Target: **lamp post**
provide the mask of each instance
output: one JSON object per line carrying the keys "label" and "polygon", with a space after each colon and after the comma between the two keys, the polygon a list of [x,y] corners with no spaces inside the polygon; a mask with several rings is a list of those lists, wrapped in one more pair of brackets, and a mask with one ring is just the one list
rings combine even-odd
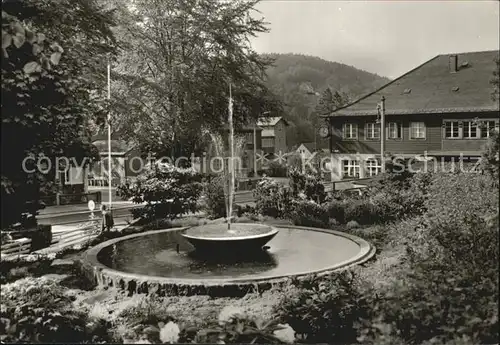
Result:
{"label": "lamp post", "polygon": [[379,118],[377,122],[381,123],[380,124],[380,140],[381,138],[380,145],[381,167],[381,170],[384,174],[385,170],[385,161],[384,163],[385,157],[384,158],[385,150],[385,98],[383,95],[381,98],[381,102],[377,104],[377,110]]}
{"label": "lamp post", "polygon": [[[107,119],[108,141],[108,196],[109,200],[108,201],[110,211],[112,206],[112,176],[111,147],[111,114],[108,110]],[[111,98],[111,81],[110,77],[111,71],[111,66],[110,61],[108,56],[107,73],[107,98],[109,102]]]}

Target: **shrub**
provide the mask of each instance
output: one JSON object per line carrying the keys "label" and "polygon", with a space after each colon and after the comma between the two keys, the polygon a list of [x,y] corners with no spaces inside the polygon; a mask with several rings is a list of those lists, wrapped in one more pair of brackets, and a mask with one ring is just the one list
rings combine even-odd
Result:
{"label": "shrub", "polygon": [[360,224],[354,220],[349,221],[346,225],[347,230],[348,229],[352,229],[359,228]]}
{"label": "shrub", "polygon": [[429,197],[425,200],[425,206],[427,210],[427,219],[433,223],[447,223],[451,225],[453,222],[461,220],[455,215],[459,214],[472,216],[477,215],[494,215],[498,210],[499,196],[497,187],[495,188],[494,181],[487,175],[463,173],[458,174],[437,174],[432,181],[428,188]]}
{"label": "shrub", "polygon": [[254,196],[256,205],[255,209],[259,214],[276,218],[285,218],[287,215],[291,206],[292,197],[289,189],[274,180],[267,178],[263,178],[258,184],[256,189],[254,191]]}
{"label": "shrub", "polygon": [[273,177],[287,177],[287,166],[278,162],[274,161],[272,161],[269,165],[267,170],[268,172],[268,176]]}
{"label": "shrub", "polygon": [[405,218],[409,218],[423,214],[426,210],[425,204],[428,194],[428,186],[433,178],[434,174],[430,173],[423,173],[411,174],[406,172],[404,173],[392,173],[384,174],[372,187],[368,189],[368,198],[373,206],[372,215],[377,219],[372,219],[377,222],[389,222]]}
{"label": "shrub", "polygon": [[238,218],[239,217],[241,217],[245,215],[247,216],[251,216],[255,215],[255,208],[249,205],[241,206],[237,205],[236,208]]}
{"label": "shrub", "polygon": [[344,213],[346,222],[355,221],[361,224],[373,224],[379,221],[377,211],[374,205],[367,200],[354,200],[346,204]]}
{"label": "shrub", "polygon": [[345,224],[345,211],[346,203],[343,202],[338,200],[331,200],[326,206],[325,204],[326,211],[329,217],[333,218],[342,224]]}
{"label": "shrub", "polygon": [[148,203],[140,210],[136,210],[136,216],[141,216],[148,219],[163,218],[168,218],[173,219],[181,215],[196,211],[199,198],[202,192],[201,175],[190,169],[182,169],[162,164],[164,165],[158,165],[144,172],[127,188],[122,188],[122,193],[128,197],[131,197],[135,203]]}
{"label": "shrub", "polygon": [[96,320],[89,319],[85,313],[72,309],[71,299],[65,295],[64,290],[57,282],[43,278],[38,279],[26,278],[2,286],[2,304],[1,317],[2,341],[9,342],[24,342],[31,343],[44,342],[48,343],[83,342],[106,342],[110,340],[107,336],[106,331],[107,325]]}
{"label": "shrub", "polygon": [[298,201],[293,201],[291,210],[290,214],[290,218],[294,225],[303,226],[313,227],[324,228],[328,227],[330,218],[324,206],[318,204],[313,201],[307,200],[300,200]]}
{"label": "shrub", "polygon": [[273,320],[251,317],[242,309],[228,305],[222,309],[217,317],[188,322],[181,322],[169,316],[164,305],[154,297],[143,297],[132,305],[122,310],[119,316],[122,320],[122,326],[117,331],[118,340],[130,342],[147,341],[151,343],[216,343],[220,342],[235,343],[272,343],[293,342],[295,333],[289,326],[279,324],[279,320]]}
{"label": "shrub", "polygon": [[280,301],[275,308],[275,312],[283,322],[287,323],[303,338],[309,343],[331,343],[348,344],[356,342],[357,332],[354,326],[356,321],[360,318],[366,318],[370,307],[366,302],[359,287],[359,282],[354,274],[348,271],[343,271],[330,276],[321,278],[313,276],[300,281],[295,281],[284,291]]}
{"label": "shrub", "polygon": [[224,178],[219,176],[214,178],[209,182],[205,184],[205,203],[204,208],[209,218],[220,218],[226,216],[226,198],[224,190]]}
{"label": "shrub", "polygon": [[485,145],[481,160],[481,169],[489,174],[496,183],[498,183],[500,162],[499,159],[500,139],[500,135],[498,131],[494,130],[490,132],[490,137],[486,145]]}
{"label": "shrub", "polygon": [[292,194],[296,199],[299,195],[304,194],[305,198],[309,199],[321,204],[326,200],[326,194],[324,186],[319,175],[317,174],[307,174],[303,173],[296,169],[291,169],[289,173],[289,177],[290,179],[289,183],[291,190]]}
{"label": "shrub", "polygon": [[328,224],[329,228],[334,228],[340,225],[340,223],[334,218],[329,218]]}

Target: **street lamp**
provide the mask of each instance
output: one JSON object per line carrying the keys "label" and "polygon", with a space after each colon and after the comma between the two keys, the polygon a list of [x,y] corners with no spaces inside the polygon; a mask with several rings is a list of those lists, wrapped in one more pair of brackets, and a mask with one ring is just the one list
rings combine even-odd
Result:
{"label": "street lamp", "polygon": [[[107,119],[108,141],[108,198],[109,208],[111,211],[112,205],[112,186],[111,188],[112,180],[112,174],[111,170],[112,166],[111,155],[111,114],[108,109]],[[107,98],[109,103],[111,97],[111,66],[109,57],[108,55],[107,72]]]}
{"label": "street lamp", "polygon": [[385,173],[385,161],[384,163],[385,156],[384,158],[385,150],[385,98],[383,95],[381,98],[381,102],[377,104],[377,110],[378,116],[377,120],[380,124],[380,134],[381,142],[380,146],[381,166],[381,171]]}

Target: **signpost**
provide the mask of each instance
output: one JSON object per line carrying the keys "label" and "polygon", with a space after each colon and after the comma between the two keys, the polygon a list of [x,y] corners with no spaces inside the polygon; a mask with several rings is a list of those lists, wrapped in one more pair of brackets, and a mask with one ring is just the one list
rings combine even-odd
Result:
{"label": "signpost", "polygon": [[93,220],[95,216],[94,217],[95,203],[93,200],[90,200],[88,203],[88,208],[91,212],[90,215],[90,219]]}

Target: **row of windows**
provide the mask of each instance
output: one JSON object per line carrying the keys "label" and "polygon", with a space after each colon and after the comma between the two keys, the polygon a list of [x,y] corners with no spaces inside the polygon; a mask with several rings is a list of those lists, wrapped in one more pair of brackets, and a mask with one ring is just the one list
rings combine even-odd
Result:
{"label": "row of windows", "polygon": [[[343,178],[347,177],[358,178],[360,177],[360,172],[361,166],[359,160],[342,160],[342,166]],[[382,167],[379,159],[372,158],[374,159],[369,159],[365,161],[365,167],[366,175],[370,177],[378,175],[381,171]]]}
{"label": "row of windows", "polygon": [[[403,125],[398,122],[389,122],[386,129],[387,133],[386,138],[395,140],[402,139],[403,135]],[[410,139],[426,139],[425,123],[423,122],[410,122]],[[380,140],[380,123],[365,123],[365,139],[370,140]],[[342,132],[343,139],[352,140],[358,139],[358,124],[354,123],[345,123]]]}
{"label": "row of windows", "polygon": [[[473,120],[462,121],[450,120],[445,120],[443,124],[444,128],[444,137],[447,139],[461,139],[488,138],[492,130],[498,130],[498,122],[494,121],[483,121],[480,126]],[[410,122],[409,131],[409,138],[415,140],[426,140],[426,127],[424,122]],[[396,122],[389,122],[386,129],[388,139],[398,140],[403,138],[403,127],[402,123]],[[380,140],[380,123],[365,123],[365,140]],[[358,140],[358,124],[354,123],[347,123],[343,125],[342,135],[343,139],[350,140]]]}
{"label": "row of windows", "polygon": [[451,120],[445,120],[444,123],[444,137],[447,139],[468,139],[489,138],[491,131],[496,130],[498,131],[498,122],[494,121],[484,121],[480,126],[476,121],[470,120],[465,121]]}

